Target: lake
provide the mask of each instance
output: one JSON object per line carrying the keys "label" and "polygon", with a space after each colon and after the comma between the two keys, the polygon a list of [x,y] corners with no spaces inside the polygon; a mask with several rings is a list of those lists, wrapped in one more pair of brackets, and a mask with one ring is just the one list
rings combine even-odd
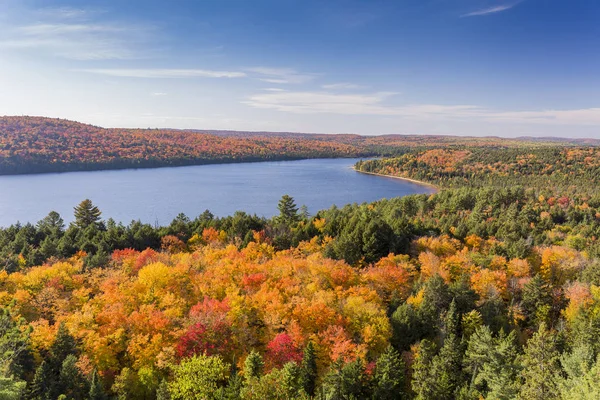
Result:
{"label": "lake", "polygon": [[0,226],[6,226],[18,222],[37,222],[53,210],[59,212],[66,222],[72,221],[73,207],[88,197],[102,210],[104,219],[111,217],[125,224],[137,219],[149,223],[168,224],[181,211],[192,219],[207,209],[217,216],[231,215],[237,210],[269,217],[278,213],[277,204],[282,195],[288,194],[294,198],[298,206],[306,205],[311,214],[334,205],[341,206],[350,203],[360,203],[419,193],[433,193],[432,188],[401,180],[362,174],[354,171],[352,167],[359,159],[308,159],[310,160],[225,164],[149,169],[139,169],[5,176],[0,176]]}

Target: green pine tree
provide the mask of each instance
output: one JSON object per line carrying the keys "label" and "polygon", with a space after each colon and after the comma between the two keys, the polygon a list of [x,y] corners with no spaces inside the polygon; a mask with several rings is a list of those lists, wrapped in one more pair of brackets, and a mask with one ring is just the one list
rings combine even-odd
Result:
{"label": "green pine tree", "polygon": [[585,345],[574,348],[571,353],[564,354],[561,358],[561,363],[567,376],[558,378],[558,387],[561,395],[561,399],[568,400],[595,400],[600,398],[600,381],[597,376],[600,376],[600,359],[594,359],[594,355],[591,346]]}
{"label": "green pine tree", "polygon": [[57,237],[64,232],[64,221],[58,212],[52,210],[48,215],[38,222],[37,226],[39,230],[43,231],[46,235],[51,236]]}
{"label": "green pine tree", "polygon": [[295,203],[294,199],[290,196],[286,194],[287,195],[283,195],[278,204],[278,209],[280,213],[277,219],[279,222],[287,224],[292,224],[299,221],[300,217],[298,213],[298,208]]}
{"label": "green pine tree", "polygon": [[383,354],[378,358],[373,379],[374,383],[374,398],[385,400],[392,400],[404,398],[404,371],[405,365],[400,355],[393,347],[389,346]]}
{"label": "green pine tree", "polygon": [[264,366],[264,362],[262,356],[256,351],[252,350],[245,360],[244,365],[244,375],[246,379],[255,378],[259,378],[262,374]]}
{"label": "green pine tree", "polygon": [[427,339],[423,339],[419,344],[415,360],[412,366],[413,372],[412,376],[413,378],[411,383],[412,389],[416,395],[416,399],[422,400],[435,398],[434,386],[430,374],[430,368],[436,353],[436,347],[433,342]]}
{"label": "green pine tree", "polygon": [[106,400],[107,398],[105,391],[104,391],[102,383],[98,374],[96,370],[94,370],[90,381],[89,400]]}
{"label": "green pine tree", "polygon": [[524,286],[522,294],[522,300],[521,304],[525,312],[531,327],[536,327],[543,322],[548,322],[549,315],[552,303],[552,298],[550,285],[539,275],[536,275]]}
{"label": "green pine tree", "polygon": [[439,317],[449,306],[452,300],[448,287],[441,276],[437,275],[426,281],[423,287],[423,300],[418,310],[418,314],[424,329],[423,335],[427,337],[434,335],[439,328]]}
{"label": "green pine tree", "polygon": [[16,379],[14,377],[0,376],[0,399],[5,400],[20,400],[24,394],[26,386],[26,382],[22,380]]}
{"label": "green pine tree", "polygon": [[391,228],[386,222],[379,219],[372,219],[368,224],[365,229],[362,236],[363,247],[362,250],[365,262],[369,264],[373,263],[386,256],[392,251],[394,233]]}
{"label": "green pine tree", "polygon": [[413,385],[413,389],[417,394],[417,399],[429,399],[450,400],[455,398],[458,391],[464,384],[464,377],[462,373],[463,347],[459,337],[460,327],[459,317],[456,307],[455,301],[452,301],[445,317],[443,331],[444,339],[443,344],[438,354],[431,358],[430,349],[424,348],[426,354],[421,363],[415,365],[415,372]]}
{"label": "green pine tree", "polygon": [[5,379],[6,384],[10,386],[10,381],[20,382],[20,378],[23,378],[26,369],[33,369],[32,364],[33,362],[31,353],[29,348],[30,344],[30,336],[31,329],[23,318],[15,318],[12,312],[11,308],[0,308],[0,377]]}
{"label": "green pine tree", "polygon": [[280,384],[277,390],[281,390],[281,394],[287,399],[295,399],[299,398],[301,392],[303,392],[302,381],[302,372],[301,368],[294,362],[288,362],[282,367],[281,372]]}
{"label": "green pine tree", "polygon": [[50,348],[50,353],[47,359],[47,363],[51,376],[49,388],[49,396],[54,399],[58,397],[63,392],[63,388],[61,384],[60,375],[63,364],[69,355],[77,355],[77,350],[76,343],[74,338],[68,331],[64,323],[60,323],[58,331],[55,340]]}
{"label": "green pine tree", "polygon": [[444,343],[432,364],[432,369],[433,375],[438,375],[437,384],[439,394],[437,399],[450,399],[454,398],[455,392],[463,383],[462,365],[463,355],[463,348],[460,336],[460,317],[457,311],[456,302],[453,300],[448,310],[444,323]]}
{"label": "green pine tree", "polygon": [[471,388],[482,394],[487,399],[502,400],[515,399],[518,389],[516,382],[516,378],[518,374],[518,365],[516,361],[517,353],[515,335],[514,330],[507,336],[502,331],[498,338],[494,338],[488,326],[482,326],[470,337],[465,355],[465,369],[471,376]]}
{"label": "green pine tree", "polygon": [[33,380],[29,386],[27,392],[27,398],[33,400],[49,400],[53,398],[50,395],[50,389],[52,384],[56,378],[52,372],[49,365],[46,361],[43,361],[37,369],[34,376]]}
{"label": "green pine tree", "polygon": [[521,375],[523,382],[518,398],[525,400],[550,400],[559,398],[559,394],[556,379],[561,373],[559,361],[559,353],[556,346],[556,338],[554,334],[546,328],[545,323],[541,323],[539,329],[527,343],[521,362],[523,369]]}
{"label": "green pine tree", "polygon": [[65,395],[70,399],[83,399],[89,391],[88,382],[76,364],[78,360],[76,356],[70,354],[65,359],[62,365],[59,378],[59,386],[61,394]]}
{"label": "green pine tree", "polygon": [[79,205],[74,208],[75,224],[76,225],[81,228],[85,228],[93,224],[97,224],[100,219],[101,211],[93,204],[91,200],[85,198]]}
{"label": "green pine tree", "polygon": [[316,381],[318,376],[317,365],[317,360],[316,351],[312,342],[310,340],[304,350],[303,355],[301,367],[301,381],[305,392],[311,397],[315,395]]}
{"label": "green pine tree", "polygon": [[56,337],[50,349],[50,358],[49,356],[50,365],[58,371],[62,368],[62,365],[67,356],[77,354],[77,348],[75,338],[71,335],[63,322],[59,326]]}
{"label": "green pine tree", "polygon": [[359,359],[355,361],[344,365],[340,362],[337,362],[332,365],[330,371],[325,378],[323,389],[326,400],[366,399],[371,397],[369,378],[365,372],[365,367],[363,361]]}

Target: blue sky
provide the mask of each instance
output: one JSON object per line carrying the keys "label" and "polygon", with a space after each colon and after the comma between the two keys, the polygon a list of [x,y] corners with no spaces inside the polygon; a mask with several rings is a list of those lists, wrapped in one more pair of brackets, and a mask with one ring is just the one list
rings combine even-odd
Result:
{"label": "blue sky", "polygon": [[294,0],[98,1],[0,0],[0,115],[39,115],[67,118],[108,127],[158,127],[374,134],[395,133],[524,136],[600,137],[600,2],[596,0]]}

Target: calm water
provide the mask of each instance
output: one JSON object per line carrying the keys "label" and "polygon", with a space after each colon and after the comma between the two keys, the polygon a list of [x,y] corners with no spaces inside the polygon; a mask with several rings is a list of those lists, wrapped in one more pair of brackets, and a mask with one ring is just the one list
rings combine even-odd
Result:
{"label": "calm water", "polygon": [[277,203],[282,195],[288,194],[295,198],[297,204],[307,206],[311,214],[335,204],[341,206],[350,203],[370,202],[380,199],[419,193],[431,193],[430,188],[395,179],[372,176],[355,172],[351,168],[357,160],[353,159],[315,159],[298,161],[226,164],[152,169],[140,169],[13,176],[0,176],[0,226],[5,226],[18,222],[36,222],[53,210],[58,211],[67,222],[72,220],[73,207],[88,197],[101,209],[104,218],[111,218],[126,223],[138,219],[150,223],[168,224],[180,211],[191,217],[195,217],[207,209],[217,216],[227,216],[238,210],[270,217],[277,213]]}

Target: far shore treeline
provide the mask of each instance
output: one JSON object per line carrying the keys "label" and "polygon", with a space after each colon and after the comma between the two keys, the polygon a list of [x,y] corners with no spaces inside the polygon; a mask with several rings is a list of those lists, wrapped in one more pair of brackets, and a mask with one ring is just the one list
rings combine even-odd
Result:
{"label": "far shore treeline", "polygon": [[[374,136],[286,133],[212,131],[188,131],[168,129],[107,129],[66,120],[38,117],[0,117],[0,175],[77,171],[136,168],[144,168],[241,162],[290,160],[314,158],[390,156],[400,155],[409,150],[424,148],[466,146],[500,147],[566,145],[583,145],[589,142],[583,139],[504,139],[496,137],[480,138],[449,136],[397,135]],[[598,140],[591,143],[599,144]]]}

